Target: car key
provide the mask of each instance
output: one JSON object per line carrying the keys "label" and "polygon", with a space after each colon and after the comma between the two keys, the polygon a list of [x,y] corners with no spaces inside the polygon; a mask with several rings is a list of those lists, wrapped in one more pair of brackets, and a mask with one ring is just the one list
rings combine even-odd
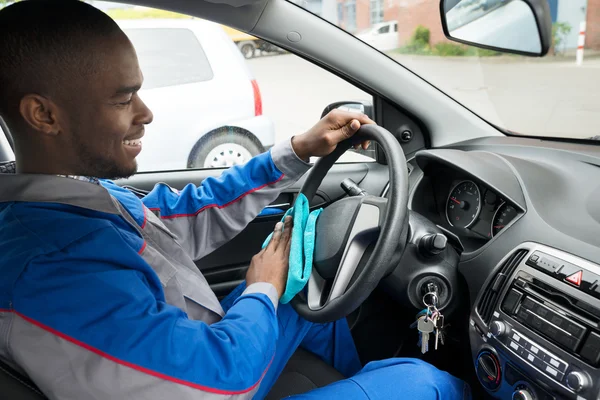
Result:
{"label": "car key", "polygon": [[421,316],[418,321],[417,328],[421,335],[421,349],[423,355],[428,351],[428,345],[430,333],[434,332],[434,325],[432,320],[425,316]]}
{"label": "car key", "polygon": [[443,332],[442,332],[444,325],[444,316],[440,313],[438,312],[434,323],[435,327],[435,350],[439,349],[438,348],[438,343],[441,337],[442,342],[441,342],[443,346]]}

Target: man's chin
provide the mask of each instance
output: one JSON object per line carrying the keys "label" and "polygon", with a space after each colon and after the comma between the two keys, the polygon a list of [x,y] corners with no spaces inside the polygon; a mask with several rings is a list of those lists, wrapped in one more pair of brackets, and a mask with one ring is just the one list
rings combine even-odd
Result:
{"label": "man's chin", "polygon": [[125,179],[130,177],[137,173],[138,167],[137,163],[134,159],[133,164],[127,166],[115,164],[110,166],[106,166],[101,173],[95,176],[101,179],[111,179],[109,180]]}

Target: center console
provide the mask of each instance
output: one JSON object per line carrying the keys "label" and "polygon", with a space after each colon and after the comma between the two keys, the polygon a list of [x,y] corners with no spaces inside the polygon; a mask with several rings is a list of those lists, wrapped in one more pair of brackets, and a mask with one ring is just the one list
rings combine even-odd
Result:
{"label": "center console", "polygon": [[533,243],[524,243],[508,254],[501,262],[482,290],[471,315],[469,331],[474,363],[480,383],[494,397],[502,399],[544,400],[549,399],[597,399],[600,392],[600,297],[600,266],[559,250]]}

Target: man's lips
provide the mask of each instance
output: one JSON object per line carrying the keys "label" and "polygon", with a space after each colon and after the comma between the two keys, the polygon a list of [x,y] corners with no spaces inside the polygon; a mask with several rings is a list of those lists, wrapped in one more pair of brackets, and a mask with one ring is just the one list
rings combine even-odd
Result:
{"label": "man's lips", "polygon": [[140,134],[134,135],[127,137],[123,140],[123,144],[131,146],[137,146],[141,145],[141,140],[144,135],[144,134],[143,130]]}

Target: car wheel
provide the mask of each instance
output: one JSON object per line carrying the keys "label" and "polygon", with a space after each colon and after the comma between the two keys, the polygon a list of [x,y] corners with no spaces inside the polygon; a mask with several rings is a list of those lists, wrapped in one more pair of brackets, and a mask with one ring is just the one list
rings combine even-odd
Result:
{"label": "car wheel", "polygon": [[256,48],[254,44],[249,43],[245,43],[247,44],[242,45],[240,49],[245,59],[249,59],[254,57]]}
{"label": "car wheel", "polygon": [[213,135],[203,142],[192,163],[192,168],[225,168],[246,163],[249,159],[261,153],[261,148],[251,138],[239,133],[224,132]]}

